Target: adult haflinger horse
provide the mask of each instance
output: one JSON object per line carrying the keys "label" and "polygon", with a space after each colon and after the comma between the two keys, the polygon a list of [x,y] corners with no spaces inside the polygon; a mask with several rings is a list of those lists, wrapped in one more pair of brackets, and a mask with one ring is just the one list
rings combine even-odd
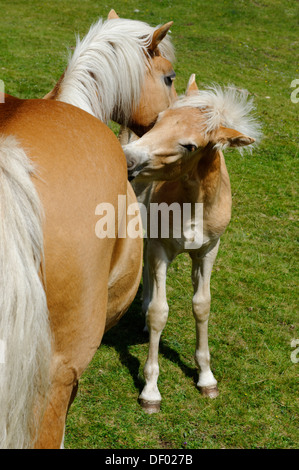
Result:
{"label": "adult haflinger horse", "polygon": [[[245,92],[229,87],[223,90],[219,87],[198,91],[194,76],[191,76],[186,95],[178,100],[160,115],[154,127],[140,139],[123,147],[126,155],[131,175],[139,174],[133,183],[133,187],[140,201],[146,203],[148,212],[147,231],[148,236],[144,251],[143,305],[150,337],[149,351],[144,370],[146,383],[140,397],[140,401],[145,410],[150,413],[159,411],[161,398],[157,383],[159,373],[158,358],[158,350],[160,337],[168,316],[168,306],[166,296],[166,278],[168,265],[179,253],[188,252],[192,260],[192,278],[194,293],[192,304],[196,327],[196,345],[195,358],[199,371],[198,386],[205,396],[214,397],[218,395],[217,382],[210,368],[210,357],[208,345],[208,321],[210,309],[210,278],[212,269],[218,250],[220,238],[229,223],[231,214],[231,194],[230,183],[222,151],[227,147],[241,148],[252,144],[260,135],[259,126],[252,115],[252,103]],[[161,220],[155,219],[153,215],[157,215],[157,206],[161,209]],[[163,215],[166,206],[169,212]]]}
{"label": "adult haflinger horse", "polygon": [[[142,262],[142,239],[122,236],[100,238],[96,236],[96,207],[103,202],[115,208],[116,228],[125,218],[127,206],[137,200],[127,178],[127,165],[121,146],[112,131],[91,113],[104,120],[116,115],[120,123],[130,123],[135,130],[145,127],[138,104],[146,94],[155,91],[155,101],[168,104],[173,88],[161,78],[171,72],[171,64],[156,51],[170,25],[142,33],[140,27],[135,31],[133,22],[121,20],[124,28],[113,28],[113,20],[97,24],[97,30],[103,31],[99,54],[104,54],[103,67],[106,77],[95,68],[80,68],[80,54],[76,55],[78,67],[65,73],[66,82],[60,81],[64,98],[77,93],[85,110],[56,100],[22,100],[6,95],[0,101],[0,337],[1,344],[0,383],[0,448],[56,448],[62,445],[67,410],[76,393],[79,378],[97,350],[105,330],[115,324],[133,300],[140,281]],[[91,33],[79,46],[88,48],[94,37]],[[91,63],[96,59],[95,43],[90,51]],[[85,95],[85,86],[95,90],[88,99]],[[118,207],[119,195],[126,197],[126,204]],[[103,95],[110,90],[114,91],[113,100]],[[149,82],[146,78],[149,70],[153,71]],[[153,122],[157,116],[153,110]]]}
{"label": "adult haflinger horse", "polygon": [[[111,120],[127,126],[140,136],[150,129],[160,112],[167,108],[176,97],[176,93],[173,83],[175,75],[172,65],[174,58],[174,49],[168,33],[173,22],[154,28],[143,22],[119,18],[115,11],[111,9],[106,22],[99,21],[91,27],[89,32],[82,41],[78,40],[76,47],[66,69],[53,89],[43,98],[67,102],[87,111],[106,123]],[[135,40],[140,42],[141,37],[143,41],[143,48],[136,47]],[[132,101],[140,104],[132,111]],[[143,85],[140,97],[140,88],[142,83]],[[145,63],[151,66],[144,68]]]}

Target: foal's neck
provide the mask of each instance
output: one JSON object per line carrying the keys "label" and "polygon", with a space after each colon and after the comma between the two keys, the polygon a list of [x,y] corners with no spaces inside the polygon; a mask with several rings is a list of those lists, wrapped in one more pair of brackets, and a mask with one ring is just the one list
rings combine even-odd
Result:
{"label": "foal's neck", "polygon": [[219,193],[221,184],[221,155],[220,151],[211,147],[207,147],[203,152],[201,158],[189,172],[181,178],[181,182],[182,188],[189,202],[213,202]]}

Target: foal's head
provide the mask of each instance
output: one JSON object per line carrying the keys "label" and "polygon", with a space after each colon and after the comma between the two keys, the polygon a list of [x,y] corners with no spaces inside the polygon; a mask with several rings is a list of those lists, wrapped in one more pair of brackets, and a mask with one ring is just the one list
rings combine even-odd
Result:
{"label": "foal's head", "polygon": [[185,95],[177,100],[165,111],[160,114],[154,127],[140,139],[125,146],[124,151],[127,158],[129,174],[132,178],[138,175],[143,181],[164,180],[174,180],[179,178],[193,167],[207,151],[215,152],[228,146],[237,148],[252,145],[259,136],[259,125],[252,117],[251,112],[253,107],[252,101],[247,99],[247,95],[244,91],[229,87],[223,91],[219,86],[202,91],[198,90],[192,74]]}

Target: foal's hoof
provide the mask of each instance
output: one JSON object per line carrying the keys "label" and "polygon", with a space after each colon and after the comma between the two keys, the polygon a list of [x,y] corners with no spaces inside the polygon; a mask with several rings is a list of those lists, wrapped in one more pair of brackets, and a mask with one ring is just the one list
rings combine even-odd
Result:
{"label": "foal's hoof", "polygon": [[201,392],[204,397],[215,398],[219,395],[219,391],[218,390],[217,385],[215,385],[208,387],[209,386],[200,387]]}
{"label": "foal's hoof", "polygon": [[144,411],[149,414],[158,413],[160,410],[160,406],[161,402],[159,401],[150,401],[142,399],[139,399],[139,402]]}

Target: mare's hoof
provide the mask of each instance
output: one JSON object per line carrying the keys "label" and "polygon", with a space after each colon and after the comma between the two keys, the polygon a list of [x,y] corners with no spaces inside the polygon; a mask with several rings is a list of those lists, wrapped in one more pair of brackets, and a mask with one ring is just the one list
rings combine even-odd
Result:
{"label": "mare's hoof", "polygon": [[217,385],[212,385],[214,386],[206,387],[200,387],[201,392],[204,397],[215,398],[219,395],[219,391],[218,390]]}
{"label": "mare's hoof", "polygon": [[144,411],[149,414],[158,413],[160,410],[160,406],[161,402],[159,401],[150,401],[142,399],[139,399],[139,402]]}

